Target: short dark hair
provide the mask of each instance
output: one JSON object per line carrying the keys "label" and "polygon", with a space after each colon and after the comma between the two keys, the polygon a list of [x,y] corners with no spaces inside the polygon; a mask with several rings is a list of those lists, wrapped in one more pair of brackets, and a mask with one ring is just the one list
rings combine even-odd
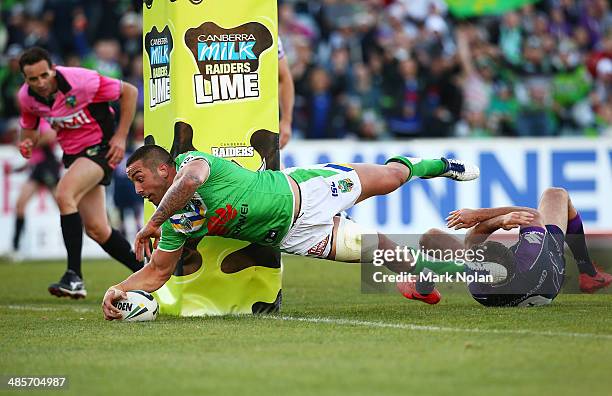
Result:
{"label": "short dark hair", "polygon": [[480,248],[484,255],[483,261],[497,263],[506,268],[508,274],[507,278],[510,279],[511,275],[515,272],[515,258],[513,252],[507,247],[500,242],[492,241],[487,241],[474,247],[473,249]]}
{"label": "short dark hair", "polygon": [[49,67],[53,67],[53,63],[49,54],[46,50],[40,47],[31,47],[24,51],[21,56],[19,60],[20,69],[23,74],[24,67],[28,65],[32,65],[44,60],[48,63]]}
{"label": "short dark hair", "polygon": [[169,152],[162,147],[154,144],[142,146],[135,150],[133,154],[128,158],[126,165],[128,167],[132,164],[137,161],[142,160],[145,165],[149,168],[155,168],[163,163],[173,166],[175,162]]}

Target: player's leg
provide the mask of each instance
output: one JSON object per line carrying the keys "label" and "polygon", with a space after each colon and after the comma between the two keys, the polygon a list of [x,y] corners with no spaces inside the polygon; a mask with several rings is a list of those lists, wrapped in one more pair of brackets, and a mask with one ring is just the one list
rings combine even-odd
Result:
{"label": "player's leg", "polygon": [[[332,247],[327,259],[346,262],[359,262],[363,260],[362,254],[369,257],[376,250],[396,252],[399,246],[384,234],[375,232],[359,225],[353,221],[340,216],[335,216],[332,232]],[[440,294],[435,288],[435,282],[398,282],[396,285],[398,289],[406,298],[419,300],[431,304],[437,304],[441,298]],[[385,260],[384,266],[398,274],[404,274],[415,273],[415,260],[412,254],[408,253],[405,258],[402,254],[391,260]]]}
{"label": "player's leg", "polygon": [[580,288],[583,292],[592,293],[599,289],[609,286],[612,282],[612,275],[598,270],[590,257],[586,241],[583,224],[580,215],[574,206],[568,195],[568,220],[565,241],[569,247],[575,259],[580,274],[579,279]]}
{"label": "player's leg", "polygon": [[83,225],[78,210],[78,203],[84,195],[98,184],[104,175],[104,172],[100,166],[85,158],[77,158],[70,166],[57,185],[56,194],[56,199],[60,214],[60,223],[68,257],[68,270],[74,271],[77,276],[82,277],[81,268],[81,251],[83,244]]}
{"label": "player's leg", "polygon": [[561,188],[548,188],[543,192],[538,206],[538,210],[542,223],[546,225],[555,225],[565,234],[567,229],[568,221],[569,204],[570,202],[568,192]]}
{"label": "player's leg", "polygon": [[78,211],[78,204],[85,194],[96,186],[104,176],[104,172],[100,166],[85,158],[77,158],[70,166],[57,185],[55,195],[60,213],[60,223],[65,246],[67,251],[67,270],[59,281],[50,285],[48,289],[50,293],[59,297],[68,296],[72,298],[84,298],[87,294],[82,280],[81,263],[81,255],[83,235],[83,227],[81,217]]}
{"label": "player's leg", "polygon": [[476,179],[479,175],[479,170],[476,166],[467,164],[456,160],[440,159],[425,159],[397,156],[388,160],[385,165],[367,164],[349,164],[358,174],[361,183],[362,191],[356,202],[356,204],[370,197],[378,195],[384,195],[394,191],[413,177],[427,178],[442,177],[446,177],[462,181],[471,180]]}
{"label": "player's leg", "polygon": [[111,228],[106,214],[105,193],[103,186],[98,185],[83,196],[79,203],[78,207],[87,235],[98,243],[109,255],[123,264],[133,271],[137,271],[143,267],[143,263],[136,260],[135,255],[128,241],[122,236],[120,232]]}
{"label": "player's leg", "polygon": [[17,252],[19,249],[20,240],[24,225],[25,221],[25,211],[27,204],[38,188],[38,186],[36,182],[30,179],[29,178],[22,186],[17,200],[16,207],[15,227],[14,231],[13,244],[13,251]]}
{"label": "player's leg", "polygon": [[68,264],[68,270],[72,270],[77,276],[82,277],[81,268],[81,256],[83,227],[81,217],[78,211],[78,204],[84,195],[98,185],[105,173],[100,166],[85,158],[77,158],[71,165],[58,183],[56,190],[56,199],[60,213],[62,233],[67,252]]}
{"label": "player's leg", "polygon": [[[466,268],[461,264],[454,261],[460,259],[465,260],[465,248],[463,243],[456,237],[442,230],[432,228],[423,234],[419,241],[419,247],[423,253],[427,254],[432,260],[417,259],[415,267],[415,273],[422,272],[426,267],[438,274],[453,274],[465,272]],[[453,256],[454,260],[448,260],[448,255]]]}
{"label": "player's leg", "polygon": [[367,164],[353,164],[349,165],[356,171],[360,181],[362,190],[360,195],[355,204],[373,196],[389,194],[399,188],[411,178],[411,169],[398,163],[390,163],[385,165]]}

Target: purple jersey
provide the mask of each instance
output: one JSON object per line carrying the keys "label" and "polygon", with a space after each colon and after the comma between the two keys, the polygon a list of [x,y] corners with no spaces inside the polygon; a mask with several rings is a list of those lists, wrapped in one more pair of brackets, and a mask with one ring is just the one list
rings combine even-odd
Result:
{"label": "purple jersey", "polygon": [[21,127],[27,129],[35,129],[39,127],[40,118],[44,118],[57,132],[57,139],[65,154],[78,154],[86,148],[109,140],[114,132],[114,113],[108,102],[118,100],[121,92],[121,81],[103,76],[94,71],[81,68],[56,66],[56,76],[58,89],[52,102],[48,102],[37,94],[25,84],[19,90],[18,97],[21,108]]}
{"label": "purple jersey", "polygon": [[545,244],[543,243],[546,233],[546,229],[542,227],[531,226],[529,227],[521,227],[519,235],[519,239],[517,243],[511,247],[515,257],[516,272],[521,273],[526,273],[531,269],[544,250]]}
{"label": "purple jersey", "polygon": [[474,282],[469,285],[470,292],[477,301],[486,306],[522,306],[541,305],[550,303],[561,290],[565,278],[564,239],[564,233],[557,225],[546,225],[546,227],[521,227],[519,241],[509,249],[514,253],[515,263],[515,270],[503,284],[496,285]]}

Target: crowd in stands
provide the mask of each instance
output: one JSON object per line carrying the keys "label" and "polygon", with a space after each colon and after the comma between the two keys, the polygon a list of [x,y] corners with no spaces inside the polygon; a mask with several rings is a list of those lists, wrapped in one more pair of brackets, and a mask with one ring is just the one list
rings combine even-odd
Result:
{"label": "crowd in stands", "polygon": [[[541,0],[500,16],[457,19],[450,13],[444,0],[287,0],[279,2],[279,31],[295,83],[294,134],[307,139],[355,138],[367,140],[407,138],[577,135],[582,136],[612,135],[612,14],[607,0]],[[10,0],[2,2],[0,92],[0,140],[11,141],[11,130],[17,130],[15,92],[22,81],[17,62],[21,49],[39,44],[51,51],[58,63],[94,68],[103,74],[128,80],[140,89],[139,112],[134,128],[136,134],[142,134],[142,1],[114,0]]]}

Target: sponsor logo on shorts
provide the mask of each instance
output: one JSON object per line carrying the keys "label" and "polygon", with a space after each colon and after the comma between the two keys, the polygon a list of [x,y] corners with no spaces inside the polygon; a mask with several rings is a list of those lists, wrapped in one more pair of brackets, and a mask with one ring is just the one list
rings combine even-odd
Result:
{"label": "sponsor logo on shorts", "polygon": [[155,25],[151,31],[146,34],[145,39],[145,49],[149,59],[149,64],[151,72],[151,77],[149,80],[149,107],[153,108],[160,104],[169,102],[171,99],[170,74],[170,57],[173,46],[173,38],[167,25],[160,33]]}
{"label": "sponsor logo on shorts", "polygon": [[260,85],[259,66],[261,54],[266,50],[272,47],[273,39],[271,32],[262,24],[257,22],[251,22],[229,29],[222,28],[213,22],[204,22],[199,26],[187,30],[184,37],[185,43],[190,50],[197,65],[199,73],[194,75],[193,80],[196,104],[206,105],[218,102],[233,102],[248,99],[255,99],[260,97]]}
{"label": "sponsor logo on shorts", "polygon": [[339,193],[338,192],[338,188],[335,182],[331,182],[330,189],[331,187],[331,195],[334,197],[338,197]]}
{"label": "sponsor logo on shorts", "polygon": [[319,257],[324,253],[329,241],[330,236],[328,235],[327,234],[326,238],[321,241],[309,249],[307,253],[309,255],[315,256],[319,256]]}
{"label": "sponsor logo on shorts", "polygon": [[351,179],[347,178],[346,179],[340,180],[338,182],[338,186],[339,190],[343,193],[347,193],[351,191],[352,191],[354,184]]}
{"label": "sponsor logo on shorts", "polygon": [[99,154],[100,150],[100,146],[95,146],[88,148],[85,152],[86,156],[91,157],[97,156]]}

